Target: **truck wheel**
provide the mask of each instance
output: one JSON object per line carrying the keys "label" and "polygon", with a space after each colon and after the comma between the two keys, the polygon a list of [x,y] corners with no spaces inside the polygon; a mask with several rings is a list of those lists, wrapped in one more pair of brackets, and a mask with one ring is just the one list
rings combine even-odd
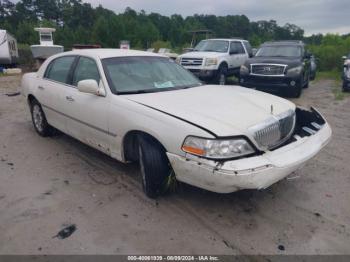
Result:
{"label": "truck wheel", "polygon": [[299,98],[301,95],[302,91],[302,87],[298,85],[294,87],[293,87],[290,93],[290,96],[293,98]]}
{"label": "truck wheel", "polygon": [[36,131],[40,136],[46,137],[52,135],[54,129],[48,123],[45,115],[40,104],[37,100],[33,100],[31,103],[30,108],[32,119],[33,124]]}
{"label": "truck wheel", "polygon": [[226,83],[226,79],[228,71],[227,65],[223,64],[221,64],[218,70],[216,78],[216,83],[220,85],[225,85]]}
{"label": "truck wheel", "polygon": [[294,98],[299,98],[301,95],[303,87],[303,77],[300,77],[302,78],[298,81],[294,87],[290,87],[290,96]]}
{"label": "truck wheel", "polygon": [[309,74],[307,81],[303,87],[305,89],[309,88],[310,76]]}
{"label": "truck wheel", "polygon": [[139,137],[139,158],[140,170],[142,178],[142,183],[143,189],[146,195],[150,198],[155,198],[165,192],[164,187],[166,180],[171,174],[171,169],[169,161],[163,148],[149,138],[145,137]]}

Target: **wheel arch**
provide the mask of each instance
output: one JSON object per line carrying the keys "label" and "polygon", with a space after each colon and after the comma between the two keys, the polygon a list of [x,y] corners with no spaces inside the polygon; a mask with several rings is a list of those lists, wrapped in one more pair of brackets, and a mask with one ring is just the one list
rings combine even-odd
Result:
{"label": "wheel arch", "polygon": [[222,60],[219,65],[219,69],[221,66],[226,66],[227,70],[228,68],[228,62],[226,60]]}
{"label": "wheel arch", "polygon": [[27,98],[27,102],[30,108],[32,105],[33,101],[38,101],[34,95],[32,94],[28,94]]}
{"label": "wheel arch", "polygon": [[164,152],[168,152],[167,151],[164,145],[154,136],[144,131],[136,130],[131,130],[126,133],[123,138],[122,143],[122,156],[125,162],[132,162],[137,161],[139,157],[138,152],[138,151],[139,140],[141,136],[143,139],[147,139],[158,145]]}

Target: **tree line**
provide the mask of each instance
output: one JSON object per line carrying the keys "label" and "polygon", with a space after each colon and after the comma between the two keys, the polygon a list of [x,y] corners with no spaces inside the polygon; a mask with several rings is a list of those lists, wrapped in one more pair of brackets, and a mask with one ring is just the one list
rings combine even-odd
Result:
{"label": "tree line", "polygon": [[304,40],[323,62],[320,62],[322,69],[327,70],[340,67],[340,63],[334,55],[338,55],[342,52],[349,52],[349,36],[328,35],[324,36],[320,34],[309,37],[304,37],[304,30],[296,25],[289,23],[282,26],[277,24],[275,20],[250,21],[246,15],[233,15],[221,16],[197,14],[185,17],[177,14],[166,16],[156,13],[147,14],[144,10],[139,12],[127,7],[124,12],[119,14],[104,8],[100,5],[95,8],[81,0],[21,0],[15,3],[8,0],[0,0],[0,28],[8,30],[16,37],[19,43],[30,45],[38,43],[38,34],[34,31],[34,27],[42,26],[55,27],[57,31],[54,35],[55,44],[63,45],[67,51],[75,44],[99,44],[103,47],[118,47],[121,40],[129,40],[133,49],[140,49],[166,47],[172,48],[179,53],[185,47],[189,47],[192,36],[189,31],[206,29],[212,31],[215,37],[237,37],[249,40],[253,46],[258,47],[261,43],[271,40]]}
{"label": "tree line", "polygon": [[55,42],[64,46],[68,49],[74,44],[100,44],[104,47],[118,47],[120,40],[129,40],[134,48],[144,49],[151,47],[153,43],[160,41],[172,48],[182,48],[191,42],[190,30],[208,29],[213,31],[216,37],[240,37],[250,40],[253,45],[258,45],[266,40],[279,39],[302,39],[304,31],[297,26],[289,23],[281,27],[273,20],[252,22],[244,15],[229,15],[225,16],[205,15],[196,15],[185,17],[175,14],[169,17],[154,13],[147,14],[143,11],[139,12],[127,7],[123,13],[117,14],[100,6],[93,8],[90,3],[85,3],[80,0],[24,0],[14,3],[9,0],[0,0],[0,27],[8,30],[15,35],[19,43],[33,44],[38,42],[38,37],[33,28],[37,26],[51,26],[56,28]]}

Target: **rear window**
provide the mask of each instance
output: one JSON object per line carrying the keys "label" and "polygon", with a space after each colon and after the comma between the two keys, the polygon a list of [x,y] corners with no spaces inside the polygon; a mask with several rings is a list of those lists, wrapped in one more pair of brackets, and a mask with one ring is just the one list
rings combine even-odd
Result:
{"label": "rear window", "polygon": [[72,65],[75,59],[75,56],[64,56],[66,57],[61,57],[56,59],[50,63],[45,74],[45,78],[53,80],[59,82],[64,83],[68,83],[68,77],[71,70]]}

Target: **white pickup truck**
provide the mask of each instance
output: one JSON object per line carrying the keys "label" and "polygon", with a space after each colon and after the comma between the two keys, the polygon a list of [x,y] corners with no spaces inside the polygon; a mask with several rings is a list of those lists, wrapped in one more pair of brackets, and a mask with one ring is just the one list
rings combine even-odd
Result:
{"label": "white pickup truck", "polygon": [[240,66],[245,63],[247,59],[253,55],[251,45],[247,40],[237,39],[210,39],[206,40],[203,40],[197,44],[193,51],[179,56],[176,61],[190,71],[202,80],[208,82],[212,82],[223,85],[226,84],[226,80],[227,76],[239,74]]}

